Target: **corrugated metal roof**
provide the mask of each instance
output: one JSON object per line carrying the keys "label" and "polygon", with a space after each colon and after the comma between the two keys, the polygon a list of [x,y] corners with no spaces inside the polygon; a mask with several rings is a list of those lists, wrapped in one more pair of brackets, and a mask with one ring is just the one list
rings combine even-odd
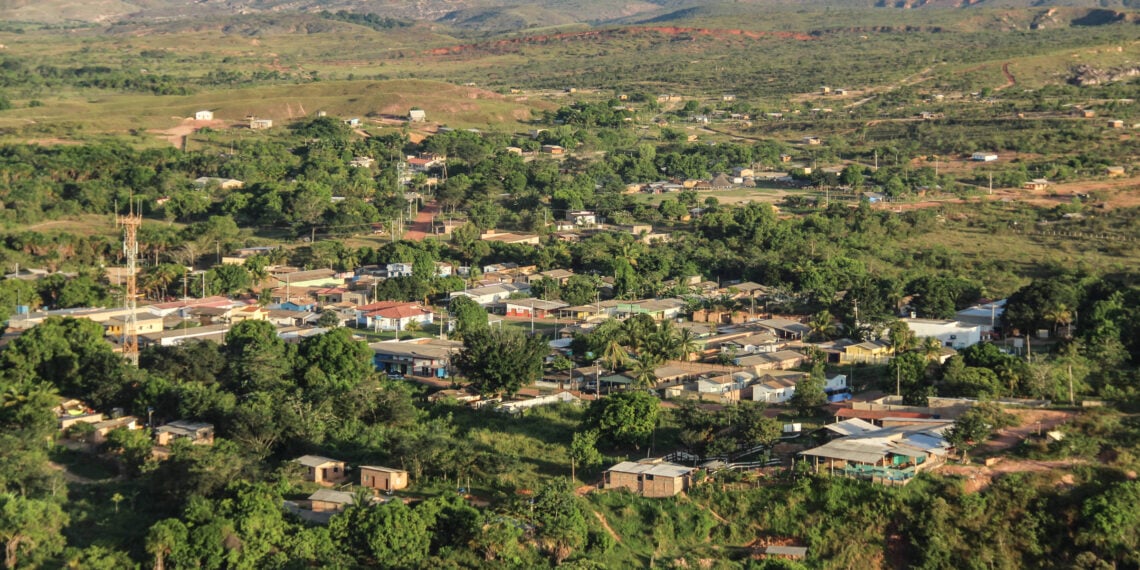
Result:
{"label": "corrugated metal roof", "polygon": [[807,552],[807,547],[789,546],[769,546],[765,548],[765,554],[778,555],[797,557],[805,557]]}
{"label": "corrugated metal roof", "polygon": [[613,472],[636,474],[645,474],[657,476],[672,477],[680,477],[688,474],[692,472],[694,468],[667,462],[659,462],[647,463],[626,461],[618,464],[606,471]]}
{"label": "corrugated metal roof", "polygon": [[865,433],[879,430],[880,428],[869,422],[858,418],[850,419],[823,426],[825,429],[841,435],[846,436]]}
{"label": "corrugated metal roof", "polygon": [[353,494],[341,491],[336,491],[329,489],[320,489],[308,497],[308,500],[338,504],[350,505],[354,503]]}
{"label": "corrugated metal roof", "polygon": [[311,467],[315,468],[330,463],[341,463],[337,460],[331,459],[326,457],[313,455],[305,455],[293,461],[307,467]]}

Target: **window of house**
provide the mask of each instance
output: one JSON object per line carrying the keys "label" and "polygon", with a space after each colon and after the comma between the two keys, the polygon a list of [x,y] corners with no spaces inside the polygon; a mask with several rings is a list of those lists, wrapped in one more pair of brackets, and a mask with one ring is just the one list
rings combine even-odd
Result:
{"label": "window of house", "polygon": [[646,481],[652,481],[654,480],[654,476],[655,475],[647,474],[644,476]]}

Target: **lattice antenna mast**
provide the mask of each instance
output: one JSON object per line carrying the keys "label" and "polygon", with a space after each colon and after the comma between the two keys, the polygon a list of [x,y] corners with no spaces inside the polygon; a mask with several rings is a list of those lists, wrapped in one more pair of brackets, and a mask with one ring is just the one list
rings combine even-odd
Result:
{"label": "lattice antenna mast", "polygon": [[123,252],[127,262],[126,289],[124,300],[125,317],[122,338],[122,349],[123,355],[137,363],[138,352],[137,319],[137,269],[138,249],[137,232],[142,222],[141,211],[142,207],[141,200],[136,204],[135,200],[132,195],[129,202],[128,212],[124,215],[117,216],[117,225],[124,228]]}

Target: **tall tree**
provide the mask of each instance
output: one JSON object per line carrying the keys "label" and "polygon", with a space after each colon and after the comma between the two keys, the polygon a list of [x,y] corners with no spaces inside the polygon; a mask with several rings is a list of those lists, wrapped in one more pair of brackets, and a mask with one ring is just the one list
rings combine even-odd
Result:
{"label": "tall tree", "polygon": [[587,413],[586,425],[592,426],[614,443],[624,445],[632,445],[638,448],[648,440],[656,427],[660,403],[659,399],[649,393],[641,391],[631,391],[616,394],[593,401]]}
{"label": "tall tree", "polygon": [[21,562],[30,567],[36,567],[42,560],[61,552],[67,541],[60,532],[69,523],[69,517],[55,501],[22,497],[9,494],[0,494],[0,541],[5,545],[5,566],[10,569],[15,569]]}
{"label": "tall tree", "polygon": [[161,520],[152,525],[147,534],[145,541],[146,551],[154,557],[154,570],[164,570],[167,559],[180,549],[185,547],[188,537],[188,532],[184,523],[178,519],[171,518]]}
{"label": "tall tree", "polygon": [[542,337],[527,337],[520,331],[513,329],[479,330],[465,335],[463,348],[456,359],[456,364],[481,394],[494,394],[503,393],[513,396],[522,386],[530,384],[542,377],[543,359],[549,348]]}
{"label": "tall tree", "polygon": [[579,465],[585,467],[600,464],[602,461],[602,455],[597,449],[597,445],[599,434],[595,428],[583,431],[575,432],[572,436],[570,448],[571,470],[572,468],[571,480],[576,482],[576,470]]}
{"label": "tall tree", "polygon": [[291,371],[289,352],[283,340],[279,337],[273,324],[267,321],[246,320],[233,326],[226,335],[225,353],[228,359],[227,378],[234,391],[270,391],[283,389],[288,387],[287,377]]}
{"label": "tall tree", "polygon": [[588,530],[585,517],[579,504],[580,500],[567,480],[559,478],[552,481],[536,494],[534,502],[534,515],[538,530],[538,540],[551,555],[556,565],[560,564],[576,550],[585,546]]}
{"label": "tall tree", "polygon": [[451,317],[455,319],[455,334],[461,339],[470,334],[488,329],[488,312],[472,299],[466,296],[457,296],[448,302],[448,311]]}

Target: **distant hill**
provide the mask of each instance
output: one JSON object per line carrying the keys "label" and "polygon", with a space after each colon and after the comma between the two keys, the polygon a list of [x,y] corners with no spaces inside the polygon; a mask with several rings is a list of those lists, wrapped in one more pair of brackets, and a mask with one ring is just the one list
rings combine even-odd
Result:
{"label": "distant hill", "polygon": [[766,8],[819,8],[916,9],[984,7],[1010,9],[1055,7],[1101,9],[1104,17],[1112,18],[1115,11],[1140,8],[1140,0],[738,0],[719,2],[695,0],[452,0],[422,0],[415,2],[395,2],[391,0],[0,0],[0,21],[57,23],[71,21],[107,24],[122,21],[166,21],[242,14],[335,11],[377,14],[383,17],[436,22],[456,28],[482,32],[499,32],[563,26],[576,23],[598,24],[640,22],[664,22],[696,17],[756,14]]}

